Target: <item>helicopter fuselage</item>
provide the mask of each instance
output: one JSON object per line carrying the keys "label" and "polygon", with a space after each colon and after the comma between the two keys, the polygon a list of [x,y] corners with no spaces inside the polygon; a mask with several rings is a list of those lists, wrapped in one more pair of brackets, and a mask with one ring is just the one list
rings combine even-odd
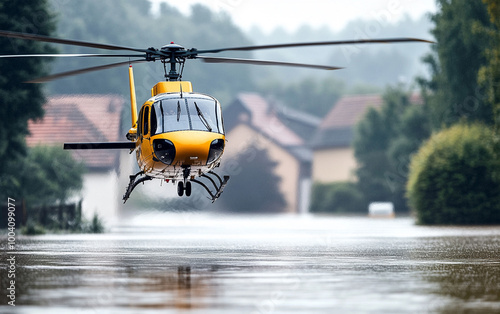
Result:
{"label": "helicopter fuselage", "polygon": [[[160,82],[161,86],[156,85],[153,89],[153,97],[144,103],[139,112],[136,131],[136,144],[135,153],[139,167],[143,173],[151,177],[169,180],[189,180],[206,173],[219,165],[225,144],[225,137],[220,103],[211,96],[190,91],[189,84],[188,91],[183,91],[178,82]],[[189,174],[186,179],[186,169],[189,169]],[[176,90],[171,93],[172,87]]]}

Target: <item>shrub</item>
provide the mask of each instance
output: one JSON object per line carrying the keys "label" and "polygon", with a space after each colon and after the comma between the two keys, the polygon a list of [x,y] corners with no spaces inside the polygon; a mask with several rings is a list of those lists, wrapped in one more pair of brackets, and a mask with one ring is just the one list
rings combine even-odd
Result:
{"label": "shrub", "polygon": [[355,183],[347,182],[337,182],[326,184],[316,183],[313,187],[310,209],[311,212],[322,213],[347,213],[366,212],[366,206],[364,206],[363,198],[360,192],[359,192]]}
{"label": "shrub", "polygon": [[407,187],[407,195],[411,208],[416,211],[418,222],[422,224],[495,224],[500,223],[500,143],[496,140],[492,131],[486,127],[479,124],[469,125],[459,124],[433,135],[420,149],[412,159]]}

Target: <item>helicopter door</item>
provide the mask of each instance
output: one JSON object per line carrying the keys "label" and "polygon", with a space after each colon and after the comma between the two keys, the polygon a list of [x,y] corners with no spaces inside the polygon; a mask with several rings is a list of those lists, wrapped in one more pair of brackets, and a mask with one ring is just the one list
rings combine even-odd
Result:
{"label": "helicopter door", "polygon": [[141,145],[142,154],[145,159],[145,164],[147,164],[153,161],[148,158],[152,157],[153,153],[150,141],[151,130],[150,123],[150,106],[146,105],[141,109],[139,119],[140,125],[139,125]]}

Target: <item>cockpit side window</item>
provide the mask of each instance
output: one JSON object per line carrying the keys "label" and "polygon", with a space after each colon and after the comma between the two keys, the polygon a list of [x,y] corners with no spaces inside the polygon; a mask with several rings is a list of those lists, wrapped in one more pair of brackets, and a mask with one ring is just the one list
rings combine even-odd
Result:
{"label": "cockpit side window", "polygon": [[218,101],[215,106],[215,110],[216,112],[215,114],[217,119],[218,131],[220,134],[224,134],[224,130],[223,121],[221,105]]}
{"label": "cockpit side window", "polygon": [[140,138],[143,132],[142,131],[143,127],[142,129],[142,124],[143,118],[142,120],[144,109],[144,107],[142,107],[139,114],[138,129],[138,135]]}
{"label": "cockpit side window", "polygon": [[149,106],[146,106],[144,112],[143,123],[144,121],[144,135],[147,135],[149,132]]}

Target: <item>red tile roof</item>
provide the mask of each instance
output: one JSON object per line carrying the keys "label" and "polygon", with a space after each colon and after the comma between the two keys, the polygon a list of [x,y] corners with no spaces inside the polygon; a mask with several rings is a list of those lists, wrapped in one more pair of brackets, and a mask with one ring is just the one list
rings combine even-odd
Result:
{"label": "red tile roof", "polygon": [[303,140],[283,123],[279,118],[274,110],[270,106],[266,100],[259,95],[254,93],[242,93],[238,95],[238,99],[245,108],[251,112],[251,119],[250,124],[258,130],[268,136],[274,141],[283,146],[291,146],[304,145]]}
{"label": "red tile roof", "polygon": [[381,95],[351,95],[342,97],[327,115],[320,125],[320,129],[326,129],[344,127],[353,126],[358,122],[369,107],[381,108],[383,101]]}
{"label": "red tile roof", "polygon": [[[63,96],[49,97],[48,102],[44,105],[45,115],[40,121],[29,121],[29,128],[30,134],[26,139],[28,146],[33,146],[39,144],[57,145],[66,142],[105,142],[122,140],[120,127],[121,111],[125,102],[122,97],[110,95],[67,95]],[[89,151],[73,151],[73,156],[77,159],[83,161],[88,168],[112,169],[116,164],[118,151],[87,150]]]}
{"label": "red tile roof", "polygon": [[[369,107],[373,107],[377,109],[381,108],[383,101],[382,95],[376,94],[371,95],[348,95],[341,98],[330,111],[321,123],[320,125],[320,129],[325,129],[345,127],[352,127],[356,125],[363,116]],[[419,94],[412,94],[410,97],[410,103],[417,104],[422,104],[422,100]]]}
{"label": "red tile roof", "polygon": [[[383,99],[382,95],[348,95],[341,98],[330,111],[321,123],[316,133],[313,138],[312,143],[313,148],[320,149],[335,147],[349,147],[354,137],[354,126],[361,120],[368,108],[372,107],[379,110],[383,104]],[[422,104],[422,100],[419,94],[414,94],[410,96],[410,103],[415,104]]]}

